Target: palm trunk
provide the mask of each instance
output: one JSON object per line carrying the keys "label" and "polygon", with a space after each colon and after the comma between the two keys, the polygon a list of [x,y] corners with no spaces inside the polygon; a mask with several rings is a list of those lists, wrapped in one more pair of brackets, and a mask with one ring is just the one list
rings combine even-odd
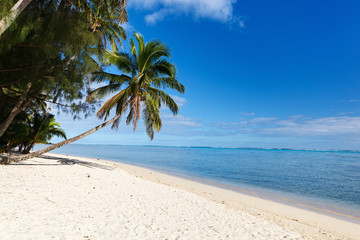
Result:
{"label": "palm trunk", "polygon": [[22,105],[31,87],[31,83],[30,81],[27,85],[26,89],[25,89],[20,97],[18,102],[12,110],[10,114],[6,120],[2,123],[0,125],[0,137],[2,136],[10,125],[13,120],[17,114],[21,111],[22,111],[23,107]]}
{"label": "palm trunk", "polygon": [[10,13],[9,16],[7,16],[0,20],[0,36],[5,32],[14,21],[20,14],[28,5],[32,0],[19,0],[12,8]]}
{"label": "palm trunk", "polygon": [[89,135],[106,126],[112,123],[117,120],[120,116],[119,114],[112,119],[104,123],[99,125],[96,127],[84,133],[72,138],[63,141],[45,148],[41,150],[31,153],[24,155],[9,157],[3,156],[0,160],[0,164],[8,164],[13,162],[17,162],[36,157],[53,150],[61,147],[68,144],[76,141]]}

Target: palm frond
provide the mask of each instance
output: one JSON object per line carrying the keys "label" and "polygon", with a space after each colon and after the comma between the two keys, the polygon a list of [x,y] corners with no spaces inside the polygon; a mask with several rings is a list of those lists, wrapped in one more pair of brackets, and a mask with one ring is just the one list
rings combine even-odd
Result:
{"label": "palm frond", "polygon": [[149,120],[151,120],[153,127],[155,127],[156,130],[159,131],[162,125],[162,123],[161,121],[159,107],[149,93],[145,91],[141,92],[143,93],[144,105],[144,106],[147,110],[149,118],[150,116]]}
{"label": "palm frond", "polygon": [[[175,101],[166,93],[158,88],[166,89],[169,88],[184,94],[185,88],[176,78],[176,70],[174,65],[167,60],[170,56],[170,51],[167,46],[158,41],[152,41],[146,44],[142,35],[138,33],[134,33],[134,37],[130,41],[130,53],[107,51],[104,57],[106,64],[113,65],[125,74],[120,75],[103,72],[93,73],[92,82],[109,82],[106,86],[101,87],[89,93],[88,100],[95,98],[100,98],[109,93],[120,91],[103,104],[103,105],[97,113],[97,116],[106,120],[110,113],[111,109],[115,109],[115,114],[121,116],[127,111],[126,124],[132,124],[135,132],[142,109],[142,116],[148,136],[152,139],[154,138],[154,130],[159,131],[163,125],[160,116],[160,109],[163,104],[167,106],[175,116],[179,109]],[[112,128],[118,128],[119,124],[121,118],[117,118],[113,123]],[[107,37],[113,45],[118,40],[116,37]],[[122,89],[125,84],[126,88]]]}
{"label": "palm frond", "polygon": [[109,114],[111,108],[113,108],[118,102],[118,101],[124,97],[126,90],[126,88],[115,95],[103,104],[103,105],[97,113],[97,115],[99,118],[103,118],[105,115],[105,120],[106,120]]}
{"label": "palm frond", "polygon": [[136,61],[138,62],[138,58],[137,53],[136,46],[133,39],[131,39],[130,42],[130,53],[134,56],[135,56]]}
{"label": "palm frond", "polygon": [[89,93],[86,99],[87,102],[92,103],[97,99],[100,99],[108,95],[109,94],[119,90],[120,89],[121,89],[122,84],[120,83],[114,83],[116,84],[111,84],[104,86],[98,88],[90,92]]}
{"label": "palm frond", "polygon": [[117,83],[122,84],[131,80],[127,75],[123,74],[119,75],[106,72],[95,72],[92,75],[92,79],[91,77],[90,82],[102,83],[103,82],[108,81],[111,83]]}
{"label": "palm frond", "polygon": [[152,79],[151,83],[154,87],[161,88],[165,88],[163,89],[169,88],[173,89],[179,92],[180,93],[184,93],[185,91],[185,86],[178,82],[175,78],[169,77],[159,77],[161,78],[156,78]]}
{"label": "palm frond", "polygon": [[136,39],[138,43],[138,56],[141,56],[143,53],[145,44],[144,42],[144,38],[141,34],[136,32],[136,33],[133,34],[133,35]]}
{"label": "palm frond", "polygon": [[141,66],[141,70],[140,71],[142,72],[148,67],[155,63],[157,61],[161,61],[161,58],[164,57],[170,58],[170,50],[163,44],[157,41],[153,41],[146,44],[145,49],[142,55],[141,59],[139,59],[139,65]]}
{"label": "palm frond", "polygon": [[160,98],[162,103],[163,103],[169,108],[171,112],[175,115],[178,113],[178,107],[176,103],[171,97],[171,96],[164,92],[158,89],[150,87],[148,87],[147,90],[151,96],[157,97],[156,96]]}
{"label": "palm frond", "polygon": [[173,79],[176,75],[176,70],[175,66],[171,63],[170,63],[165,59],[161,59],[153,64],[150,69],[148,70],[152,72],[157,76],[166,76],[173,77]]}
{"label": "palm frond", "polygon": [[107,51],[105,55],[105,63],[107,64],[116,66],[119,70],[125,73],[132,73],[133,71],[133,67],[132,60],[130,55],[126,53],[118,53]]}
{"label": "palm frond", "polygon": [[133,129],[135,132],[137,125],[138,120],[140,117],[140,111],[141,105],[140,96],[138,95],[134,96],[133,96],[129,102],[130,108],[130,109],[126,122],[129,125],[132,121],[133,125]]}

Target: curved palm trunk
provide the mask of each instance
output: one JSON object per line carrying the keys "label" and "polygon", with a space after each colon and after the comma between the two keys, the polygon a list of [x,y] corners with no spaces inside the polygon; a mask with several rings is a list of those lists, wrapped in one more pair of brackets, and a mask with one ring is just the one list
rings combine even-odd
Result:
{"label": "curved palm trunk", "polygon": [[9,16],[7,16],[0,20],[0,36],[8,29],[13,22],[28,5],[32,0],[19,0],[12,8],[10,13]]}
{"label": "curved palm trunk", "polygon": [[99,125],[96,127],[84,133],[72,138],[63,141],[45,148],[41,150],[31,153],[24,155],[17,156],[11,157],[2,157],[2,159],[0,159],[0,164],[8,164],[12,162],[17,162],[36,157],[53,150],[55,149],[76,141],[87,136],[108,125],[112,123],[117,120],[120,116],[119,114],[112,119],[104,123]]}
{"label": "curved palm trunk", "polygon": [[31,87],[31,82],[29,82],[26,88],[21,95],[18,102],[14,107],[8,117],[4,122],[0,124],[0,137],[2,136],[10,125],[13,120],[18,113],[21,112],[26,104],[23,105],[23,103]]}

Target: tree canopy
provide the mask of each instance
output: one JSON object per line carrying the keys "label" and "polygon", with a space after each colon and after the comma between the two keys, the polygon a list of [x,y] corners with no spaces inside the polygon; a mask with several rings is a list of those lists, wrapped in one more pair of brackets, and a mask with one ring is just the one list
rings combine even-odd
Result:
{"label": "tree canopy", "polygon": [[[56,103],[62,110],[75,114],[82,112],[87,114],[95,109],[92,105],[82,101],[86,94],[91,73],[99,69],[99,63],[93,59],[102,56],[107,43],[106,38],[114,46],[121,45],[121,41],[126,40],[126,34],[121,24],[127,21],[126,6],[126,1],[98,0],[89,1],[47,0],[33,0],[0,37],[0,137],[5,131],[16,115],[22,111],[27,112],[29,108],[39,109],[45,104]],[[6,17],[15,1],[11,0],[3,0],[1,4],[0,18]],[[101,13],[94,17],[93,8],[101,9]],[[23,100],[21,104],[17,103],[23,95]],[[94,32],[94,19],[96,19],[96,27]],[[30,89],[26,89],[30,85]]]}
{"label": "tree canopy", "polygon": [[[116,115],[122,115],[127,109],[128,111],[126,122],[128,124],[132,123],[135,131],[142,109],[143,119],[147,133],[152,140],[154,136],[154,129],[159,131],[162,125],[160,114],[160,109],[163,104],[171,110],[176,115],[178,111],[178,107],[174,100],[168,94],[161,90],[168,88],[174,89],[180,93],[184,93],[185,87],[176,80],[176,69],[174,65],[167,60],[170,56],[170,51],[168,47],[159,41],[153,41],[145,43],[142,35],[135,33],[134,36],[137,42],[137,46],[132,38],[130,42],[130,53],[124,52],[117,52],[107,51],[105,58],[105,63],[116,67],[125,74],[120,75],[106,72],[97,72],[93,74],[92,82],[99,82],[107,81],[109,84],[99,88],[89,93],[87,100],[92,101],[96,99],[115,92],[118,92],[106,102],[97,113],[98,117],[106,119],[109,115],[111,109],[115,109]],[[118,127],[119,118],[113,124],[114,129]]]}
{"label": "tree canopy", "polygon": [[[123,51],[123,43],[127,36],[122,24],[127,21],[126,0],[27,0],[26,6],[21,9],[21,14],[11,15],[14,10],[14,0],[4,0],[1,4],[0,18],[12,21],[10,25],[0,36],[0,151],[7,151],[17,148],[27,155],[12,157],[1,157],[0,163],[8,163],[12,161],[18,161],[37,156],[80,139],[110,124],[117,129],[121,116],[126,115],[126,124],[133,124],[135,130],[141,115],[147,133],[152,140],[155,131],[159,131],[162,126],[160,111],[163,104],[175,115],[178,111],[178,106],[169,94],[163,91],[170,88],[184,94],[185,88],[176,78],[176,68],[170,61],[170,49],[158,40],[146,42],[141,34],[136,33],[129,43],[130,47],[129,51]],[[36,143],[49,143],[52,136],[67,138],[65,133],[56,122],[54,116],[50,112],[53,106],[57,105],[62,111],[71,112],[75,118],[81,112],[87,114],[95,109],[94,104],[109,94],[115,94],[97,111],[97,116],[104,119],[104,123],[84,133],[32,153],[28,153]],[[120,74],[109,73],[102,68],[110,65],[118,68]],[[102,82],[105,86],[89,91],[90,84]],[[113,108],[115,117],[107,121]]]}

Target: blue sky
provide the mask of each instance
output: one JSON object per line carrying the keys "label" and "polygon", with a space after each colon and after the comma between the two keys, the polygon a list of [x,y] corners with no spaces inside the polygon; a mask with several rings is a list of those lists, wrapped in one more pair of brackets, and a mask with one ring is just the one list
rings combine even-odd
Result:
{"label": "blue sky", "polygon": [[[172,53],[171,61],[176,64],[178,71],[178,79],[187,87],[184,96],[170,91],[180,106],[179,115],[174,119],[167,109],[162,109],[163,128],[153,141],[149,140],[142,125],[133,134],[131,126],[121,125],[118,131],[103,129],[83,139],[79,143],[191,146],[254,147],[267,147],[360,149],[360,13],[360,1],[303,0],[283,1],[252,0],[128,0],[129,22],[126,26],[129,36],[132,31],[140,31],[147,40],[158,39],[170,46]],[[72,121],[70,117],[61,113],[57,118],[70,137],[87,130],[102,122],[94,116],[78,121]]]}

